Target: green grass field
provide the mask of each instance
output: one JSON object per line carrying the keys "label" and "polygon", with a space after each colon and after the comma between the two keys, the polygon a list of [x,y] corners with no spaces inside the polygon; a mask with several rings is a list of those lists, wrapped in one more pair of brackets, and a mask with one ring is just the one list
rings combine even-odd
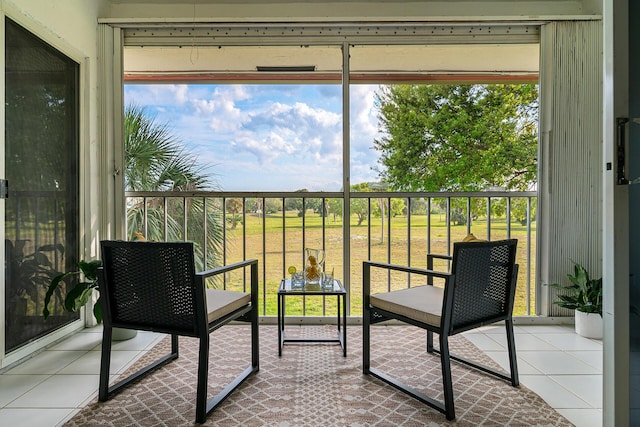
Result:
{"label": "green grass field", "polygon": [[[398,216],[391,219],[390,227],[386,220],[383,228],[381,218],[373,218],[370,226],[365,222],[358,227],[355,216],[351,222],[350,251],[350,274],[347,279],[343,273],[343,235],[341,218],[324,217],[324,247],[326,251],[326,270],[335,270],[335,274],[349,290],[350,316],[362,315],[362,260],[370,260],[419,267],[426,267],[427,242],[430,235],[430,253],[447,253],[447,227],[445,216],[440,214],[431,214],[430,230],[427,226],[427,216],[412,214],[409,227],[407,216]],[[291,264],[299,270],[303,267],[304,247],[323,248],[323,217],[310,211],[306,214],[304,227],[296,212],[287,212],[283,223],[282,214],[267,215],[266,220],[256,214],[246,214],[246,224],[238,224],[236,228],[227,230],[226,258],[228,263],[256,257],[260,262],[261,315],[273,316],[277,315],[277,288],[282,277],[287,276],[286,270]],[[535,304],[535,256],[536,230],[534,221],[531,228],[531,241],[527,241],[527,227],[517,222],[511,222],[511,237],[519,239],[517,261],[520,265],[514,315],[527,315],[527,300],[532,311]],[[335,298],[307,297],[287,299],[287,315],[312,316],[335,315]],[[495,240],[507,237],[507,225],[504,218],[492,218],[490,238]],[[480,217],[472,222],[470,231],[480,238],[487,238],[487,219]],[[450,226],[450,242],[461,241],[467,233],[466,226]],[[406,285],[408,279],[406,275],[392,277],[393,287]],[[228,282],[240,286],[241,280],[241,276],[228,278]],[[386,274],[373,288],[385,286],[388,282]],[[419,283],[420,278],[411,277],[412,285]],[[527,292],[527,277],[531,286],[531,293]],[[444,264],[436,265],[436,269],[447,268]]]}

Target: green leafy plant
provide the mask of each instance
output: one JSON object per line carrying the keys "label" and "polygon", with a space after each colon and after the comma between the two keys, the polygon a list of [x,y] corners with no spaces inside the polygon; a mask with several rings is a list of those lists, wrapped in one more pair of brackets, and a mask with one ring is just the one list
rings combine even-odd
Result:
{"label": "green leafy plant", "polygon": [[[42,313],[45,319],[50,315],[49,304],[54,294],[58,301],[60,301],[65,310],[71,312],[76,312],[91,300],[93,291],[98,289],[97,270],[102,264],[101,260],[87,261],[82,260],[77,263],[78,270],[66,272],[56,276],[51,280],[46,293],[44,301],[44,307]],[[99,298],[93,308],[93,313],[98,323],[102,323],[102,316]],[[71,287],[63,297],[62,293],[61,283],[65,283]],[[80,280],[74,285],[70,280],[75,277],[84,277],[84,280]]]}
{"label": "green leafy plant", "polygon": [[567,277],[572,284],[568,286],[563,286],[559,284],[550,284],[549,286],[557,290],[567,291],[567,294],[560,294],[556,296],[560,299],[553,303],[565,308],[574,309],[586,313],[599,313],[602,317],[602,278],[596,279],[590,279],[589,274],[583,266],[574,262],[574,275],[567,274]]}

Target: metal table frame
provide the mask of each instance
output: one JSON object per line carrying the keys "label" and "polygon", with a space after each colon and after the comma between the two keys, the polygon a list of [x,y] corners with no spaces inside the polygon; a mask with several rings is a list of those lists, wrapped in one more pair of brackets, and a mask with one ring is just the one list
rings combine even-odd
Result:
{"label": "metal table frame", "polygon": [[[343,356],[347,357],[346,306],[346,298],[347,292],[339,280],[334,280],[334,285],[333,290],[329,289],[311,290],[303,289],[291,289],[291,283],[289,279],[282,279],[281,283],[278,289],[278,356],[282,356],[282,348],[286,342],[339,342],[343,350]],[[286,338],[284,329],[285,327],[285,312],[286,314],[285,300],[287,296],[295,296],[299,297],[312,295],[327,296],[336,296],[337,300],[337,331],[338,333],[336,338]]]}

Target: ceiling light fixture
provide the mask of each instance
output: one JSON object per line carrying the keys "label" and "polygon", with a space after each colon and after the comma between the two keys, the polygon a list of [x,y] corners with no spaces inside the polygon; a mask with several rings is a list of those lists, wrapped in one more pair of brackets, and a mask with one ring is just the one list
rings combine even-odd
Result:
{"label": "ceiling light fixture", "polygon": [[257,71],[262,72],[315,72],[315,66],[311,65],[309,66],[256,66]]}

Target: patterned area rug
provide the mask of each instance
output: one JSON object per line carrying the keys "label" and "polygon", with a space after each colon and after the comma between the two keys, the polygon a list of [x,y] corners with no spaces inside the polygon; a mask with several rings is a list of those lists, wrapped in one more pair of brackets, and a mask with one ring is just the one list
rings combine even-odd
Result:
{"label": "patterned area rug", "polygon": [[[372,377],[362,375],[362,327],[348,327],[348,355],[345,359],[338,344],[324,343],[295,343],[284,345],[282,358],[277,356],[277,327],[260,325],[260,371],[251,377],[216,410],[207,418],[206,426],[276,426],[280,427],[325,426],[365,427],[370,426],[571,426],[569,422],[534,393],[522,386],[518,388],[452,361],[456,420],[450,422],[440,413]],[[186,426],[194,424],[197,357],[197,340],[181,337],[179,358],[125,389],[107,402],[95,402],[82,409],[66,426]],[[372,330],[372,366],[383,369],[431,396],[442,399],[442,390],[439,357],[425,352],[425,331],[407,326],[375,326]],[[249,364],[249,326],[234,325],[221,328],[212,334],[209,389],[210,397],[217,392]],[[450,344],[450,351],[498,367],[463,336],[453,336]],[[288,336],[327,337],[335,334],[335,326],[289,326],[287,330]],[[167,337],[133,366],[131,372],[170,349]]]}

